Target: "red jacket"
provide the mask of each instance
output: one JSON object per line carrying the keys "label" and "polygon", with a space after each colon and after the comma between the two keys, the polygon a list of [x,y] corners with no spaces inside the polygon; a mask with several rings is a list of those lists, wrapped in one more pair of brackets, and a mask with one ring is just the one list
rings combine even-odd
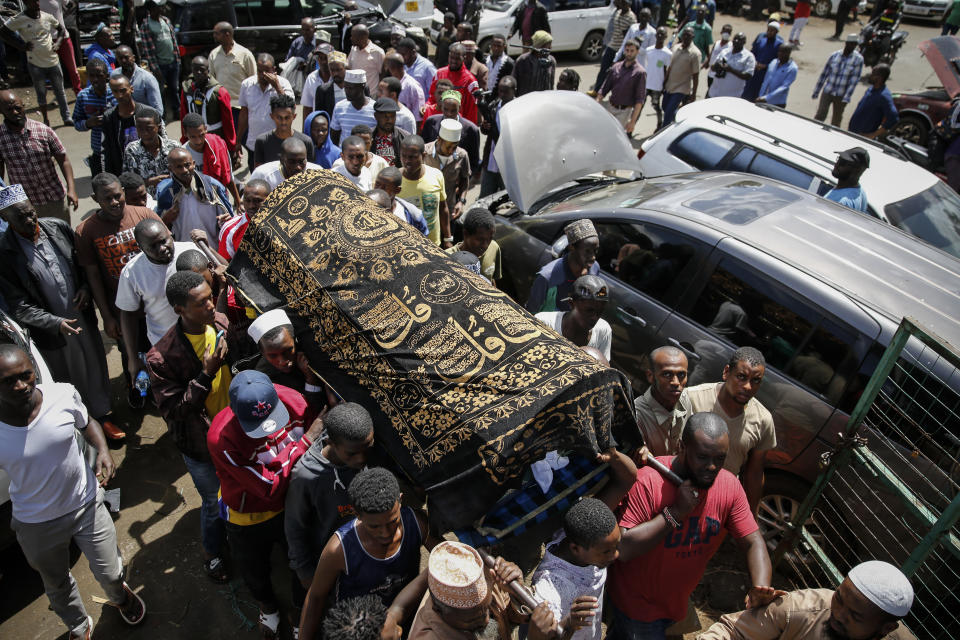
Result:
{"label": "red jacket", "polygon": [[[197,91],[192,81],[188,80],[183,85],[180,102],[180,120],[189,112],[196,112],[202,116],[209,132],[215,133],[225,140],[230,151],[236,149],[237,136],[233,118],[230,96],[228,91],[224,87],[211,82],[203,92]],[[187,100],[191,100],[194,104],[189,104]],[[182,136],[181,143],[186,139]]]}
{"label": "red jacket", "polygon": [[[203,164],[202,173],[217,180],[226,188],[233,181],[232,162],[227,144],[219,135],[207,132],[205,136],[206,142],[203,152]],[[181,144],[186,145],[186,136],[181,136]]]}
{"label": "red jacket", "polygon": [[214,418],[207,434],[207,445],[221,485],[221,499],[231,510],[241,513],[256,513],[282,510],[295,463],[313,443],[304,434],[318,413],[310,408],[302,395],[292,389],[279,385],[274,385],[280,400],[286,407],[290,416],[290,423],[270,437],[253,439],[247,436],[229,405]]}

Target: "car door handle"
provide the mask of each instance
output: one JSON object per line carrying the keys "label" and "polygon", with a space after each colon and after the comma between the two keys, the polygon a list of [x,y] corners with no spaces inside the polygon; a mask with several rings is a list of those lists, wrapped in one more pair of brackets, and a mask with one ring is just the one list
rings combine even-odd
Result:
{"label": "car door handle", "polygon": [[645,319],[637,315],[636,310],[631,307],[618,307],[618,311],[623,315],[631,319],[635,323],[639,324],[640,328],[643,328],[647,326],[647,323]]}
{"label": "car door handle", "polygon": [[701,356],[691,349],[684,347],[680,341],[672,337],[667,340],[669,344],[683,351],[686,356],[691,360],[698,362],[702,360]]}

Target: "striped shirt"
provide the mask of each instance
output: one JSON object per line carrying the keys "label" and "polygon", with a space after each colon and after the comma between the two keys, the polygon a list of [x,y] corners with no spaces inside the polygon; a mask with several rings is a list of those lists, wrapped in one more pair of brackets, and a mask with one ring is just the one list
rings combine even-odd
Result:
{"label": "striped shirt", "polygon": [[821,90],[827,95],[841,97],[843,102],[849,103],[860,78],[864,61],[862,55],[855,50],[848,56],[843,56],[843,51],[839,50],[833,53],[828,59],[817,81],[813,94],[813,98],[817,98]]}
{"label": "striped shirt", "polygon": [[92,86],[83,89],[77,96],[73,116],[76,131],[90,131],[90,145],[94,153],[99,155],[102,145],[102,127],[88,127],[86,123],[87,119],[97,116],[103,116],[106,110],[116,105],[116,101],[108,86],[105,90],[105,95],[102,97],[96,94]]}
{"label": "striped shirt", "polygon": [[342,132],[341,139],[349,135],[353,127],[359,124],[364,124],[370,126],[371,130],[375,129],[377,125],[373,108],[374,102],[371,98],[366,98],[366,102],[362,108],[358,110],[351,104],[349,100],[342,100],[335,105],[330,124],[330,129]]}
{"label": "striped shirt", "polygon": [[636,17],[632,10],[628,9],[623,11],[617,10],[613,20],[613,28],[611,37],[607,47],[615,50],[619,49],[629,28],[637,21]]}
{"label": "striped shirt", "polygon": [[221,227],[219,234],[218,253],[228,261],[232,259],[236,253],[243,238],[243,236],[249,224],[249,218],[245,210],[240,213],[229,220]]}

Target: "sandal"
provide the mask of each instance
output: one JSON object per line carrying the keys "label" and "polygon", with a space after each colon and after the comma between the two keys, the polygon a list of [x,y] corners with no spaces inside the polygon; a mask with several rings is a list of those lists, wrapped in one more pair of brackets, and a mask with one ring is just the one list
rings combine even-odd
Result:
{"label": "sandal", "polygon": [[279,627],[280,619],[279,611],[272,614],[266,614],[260,611],[258,621],[260,630],[264,639],[265,640],[276,640],[278,637],[277,632]]}
{"label": "sandal", "polygon": [[222,584],[228,582],[229,578],[225,563],[222,558],[218,556],[205,561],[204,566],[208,578],[215,583]]}
{"label": "sandal", "polygon": [[115,605],[124,621],[129,625],[134,626],[140,624],[145,617],[146,609],[144,601],[124,582],[123,587],[127,595],[126,603],[119,605]]}

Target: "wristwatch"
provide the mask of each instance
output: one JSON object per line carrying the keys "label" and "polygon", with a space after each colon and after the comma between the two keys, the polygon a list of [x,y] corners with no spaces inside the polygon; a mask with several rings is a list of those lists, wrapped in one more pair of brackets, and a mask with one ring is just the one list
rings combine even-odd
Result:
{"label": "wristwatch", "polygon": [[454,239],[451,235],[450,237],[445,237],[441,240],[444,242],[448,242],[453,243]]}

